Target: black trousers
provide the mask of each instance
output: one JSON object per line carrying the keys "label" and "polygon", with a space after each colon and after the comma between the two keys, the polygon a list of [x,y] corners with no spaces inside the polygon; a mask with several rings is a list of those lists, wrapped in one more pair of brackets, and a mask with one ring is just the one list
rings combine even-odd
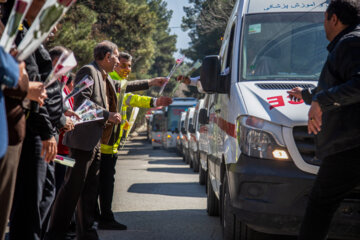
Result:
{"label": "black trousers", "polygon": [[56,194],[58,193],[64,181],[66,173],[67,167],[61,164],[57,163],[55,163],[55,178]]}
{"label": "black trousers", "polygon": [[77,149],[70,149],[70,156],[76,160],[74,167],[67,170],[64,183],[60,189],[54,204],[51,216],[49,230],[46,236],[46,239],[64,239],[74,212],[76,207],[77,240],[98,240],[98,236],[96,230],[93,226],[94,220],[94,216],[98,192],[98,176],[100,164],[100,144],[91,151],[85,151]]}
{"label": "black trousers", "polygon": [[8,222],[9,217],[11,208],[13,201],[13,197],[15,189],[16,180],[17,172],[21,151],[22,146],[22,142],[17,145],[12,146],[8,146],[7,152],[3,158],[4,159],[0,159],[0,219],[0,240],[4,240],[6,227]]}
{"label": "black trousers", "polygon": [[324,158],[321,165],[310,195],[305,215],[300,229],[299,240],[321,240],[326,239],[333,216],[345,196],[360,183],[360,147],[335,154]]}
{"label": "black trousers", "polygon": [[33,240],[37,240],[41,239],[48,226],[48,220],[52,204],[55,197],[55,188],[54,167],[54,163],[46,163],[41,156],[42,143],[40,137],[27,132],[23,145],[18,170],[13,206],[10,221],[10,239],[13,240]]}
{"label": "black trousers", "polygon": [[115,177],[116,172],[115,168],[117,160],[117,154],[101,154],[100,175],[99,195],[100,209],[100,220],[110,220],[114,219],[114,216],[112,210],[111,211],[113,197]]}

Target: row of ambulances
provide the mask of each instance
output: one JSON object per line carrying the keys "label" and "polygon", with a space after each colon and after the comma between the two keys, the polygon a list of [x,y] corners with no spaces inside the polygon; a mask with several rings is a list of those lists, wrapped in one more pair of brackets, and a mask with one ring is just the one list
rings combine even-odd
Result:
{"label": "row of ambulances", "polygon": [[[321,161],[315,157],[314,136],[307,134],[307,114],[310,107],[301,102],[290,101],[287,91],[295,87],[310,88],[315,87],[327,55],[327,42],[323,26],[324,13],[329,1],[318,0],[237,0],[227,26],[219,55],[206,57],[203,62],[201,77],[202,88],[207,94],[204,100],[202,110],[199,110],[199,131],[198,156],[202,183],[207,182],[207,210],[209,215],[220,215],[225,240],[276,239],[273,234],[296,236],[304,214],[310,190]],[[342,239],[360,239],[360,191],[355,191],[348,195],[335,215],[329,236]]]}

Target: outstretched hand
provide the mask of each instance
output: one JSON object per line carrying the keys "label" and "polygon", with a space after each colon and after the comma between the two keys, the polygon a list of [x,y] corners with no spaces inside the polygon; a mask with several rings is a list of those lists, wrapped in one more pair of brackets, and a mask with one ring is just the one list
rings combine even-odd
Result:
{"label": "outstretched hand", "polygon": [[157,78],[153,78],[149,80],[149,85],[150,87],[154,86],[161,87],[168,82],[168,78],[164,77],[155,77]]}
{"label": "outstretched hand", "polygon": [[173,101],[172,102],[172,98],[163,96],[158,98],[157,98],[156,102],[156,106],[166,106],[170,105]]}
{"label": "outstretched hand", "polygon": [[293,88],[292,90],[286,92],[289,94],[289,97],[292,101],[299,102],[302,100],[302,93],[301,93],[303,89],[299,87],[295,87],[297,88]]}
{"label": "outstretched hand", "polygon": [[191,82],[189,77],[187,76],[180,75],[175,79],[178,81],[180,81],[187,85],[189,85]]}

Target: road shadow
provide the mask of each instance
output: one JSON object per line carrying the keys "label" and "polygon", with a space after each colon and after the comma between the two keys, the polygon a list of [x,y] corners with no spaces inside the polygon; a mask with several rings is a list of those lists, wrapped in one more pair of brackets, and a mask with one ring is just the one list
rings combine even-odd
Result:
{"label": "road shadow", "polygon": [[129,230],[125,231],[99,231],[101,239],[108,240],[113,240],[117,239],[126,240],[185,240],[222,240],[221,228],[219,222],[219,218],[207,216],[206,209],[185,209],[183,210],[170,210],[148,211],[118,212],[115,213],[115,217],[118,221],[127,225]]}
{"label": "road shadow", "polygon": [[198,174],[194,172],[193,171],[188,165],[187,167],[183,168],[148,168],[147,171],[152,172],[166,173],[179,174]]}
{"label": "road shadow", "polygon": [[134,184],[129,187],[127,191],[132,193],[149,194],[153,194],[171,196],[185,197],[206,198],[206,194],[202,186],[195,182],[186,182],[182,183],[140,183]]}
{"label": "road shadow", "polygon": [[175,152],[159,149],[155,149],[155,150],[150,147],[128,147],[130,148],[125,148],[121,150],[129,151],[128,154],[131,155],[135,156],[142,155],[147,155],[150,157],[176,157],[180,159],[182,158]]}
{"label": "road shadow", "polygon": [[188,165],[184,162],[179,160],[172,160],[168,159],[170,160],[155,160],[147,162],[150,164],[167,165],[180,165],[184,166]]}

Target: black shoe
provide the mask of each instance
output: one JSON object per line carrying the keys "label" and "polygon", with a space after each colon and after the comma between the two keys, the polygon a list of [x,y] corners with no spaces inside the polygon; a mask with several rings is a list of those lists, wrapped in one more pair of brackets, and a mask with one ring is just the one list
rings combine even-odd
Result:
{"label": "black shoe", "polygon": [[105,221],[103,220],[99,221],[98,228],[98,229],[107,230],[127,230],[127,226],[118,222],[117,221],[113,219],[114,220],[109,220]]}

